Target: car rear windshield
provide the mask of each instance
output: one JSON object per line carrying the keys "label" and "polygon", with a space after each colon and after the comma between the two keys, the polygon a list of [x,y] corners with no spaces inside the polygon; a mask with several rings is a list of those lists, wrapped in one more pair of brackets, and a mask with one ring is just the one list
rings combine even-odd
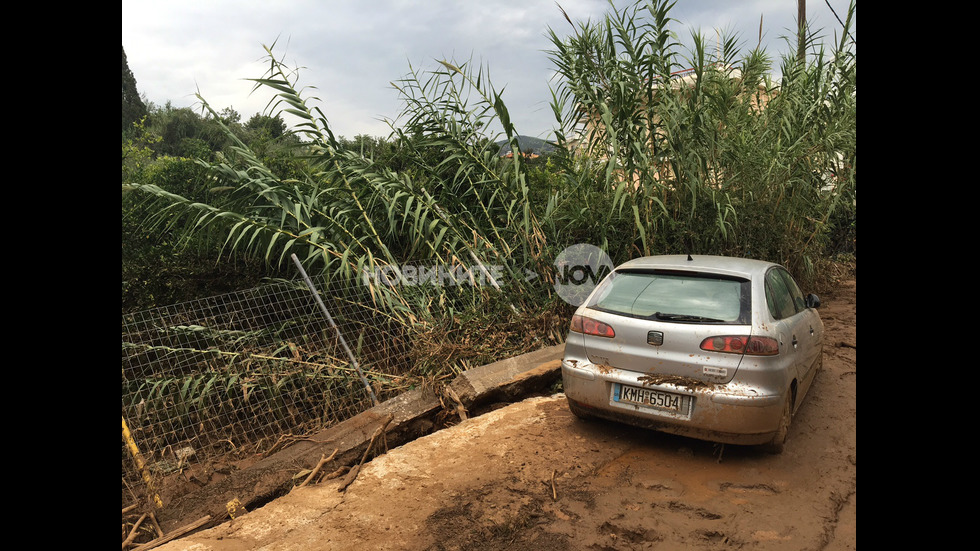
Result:
{"label": "car rear windshield", "polygon": [[587,307],[607,312],[634,317],[684,323],[713,323],[746,324],[750,323],[750,284],[746,279],[693,272],[647,270],[641,271],[614,271],[604,280]]}

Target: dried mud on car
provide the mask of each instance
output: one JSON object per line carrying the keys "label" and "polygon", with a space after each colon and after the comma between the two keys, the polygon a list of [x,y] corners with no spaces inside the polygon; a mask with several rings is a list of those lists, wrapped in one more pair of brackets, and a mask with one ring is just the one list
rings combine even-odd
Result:
{"label": "dried mud on car", "polygon": [[637,380],[645,386],[665,384],[672,384],[693,389],[702,388],[707,388],[715,386],[713,383],[702,381],[689,377],[674,375],[662,375],[650,374],[639,377]]}

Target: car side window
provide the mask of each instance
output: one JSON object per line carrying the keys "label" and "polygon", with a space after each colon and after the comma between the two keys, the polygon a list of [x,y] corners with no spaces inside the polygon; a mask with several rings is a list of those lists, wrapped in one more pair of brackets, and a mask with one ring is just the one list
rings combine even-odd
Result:
{"label": "car side window", "polygon": [[773,271],[777,271],[781,275],[792,298],[796,312],[800,312],[806,309],[806,302],[802,292],[790,273],[784,269],[777,268]]}
{"label": "car side window", "polygon": [[765,285],[767,305],[774,319],[783,319],[795,315],[797,311],[793,298],[783,278],[776,269],[772,269],[766,274]]}

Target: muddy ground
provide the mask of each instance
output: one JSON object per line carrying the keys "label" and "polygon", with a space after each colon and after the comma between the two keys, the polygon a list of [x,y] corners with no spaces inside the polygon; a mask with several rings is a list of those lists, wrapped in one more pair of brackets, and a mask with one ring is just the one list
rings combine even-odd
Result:
{"label": "muddy ground", "polygon": [[778,550],[851,550],[856,548],[856,284],[852,279],[830,294],[823,294],[820,313],[826,327],[823,367],[791,427],[785,452],[777,457],[752,447],[726,446],[600,421],[580,421],[569,412],[562,394],[531,398],[467,420],[394,449],[366,463],[355,481],[344,491],[338,491],[342,478],[296,489],[266,505],[216,526],[156,548],[167,551],[370,549],[500,550],[725,549]]}

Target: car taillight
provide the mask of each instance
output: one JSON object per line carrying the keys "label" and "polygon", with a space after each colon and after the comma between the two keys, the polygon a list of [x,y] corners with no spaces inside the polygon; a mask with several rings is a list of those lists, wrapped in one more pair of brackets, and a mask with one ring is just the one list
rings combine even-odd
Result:
{"label": "car taillight", "polygon": [[571,322],[571,331],[597,336],[609,338],[615,337],[615,332],[611,326],[602,322],[580,315],[573,315]]}
{"label": "car taillight", "polygon": [[776,339],[768,337],[752,336],[713,336],[705,339],[701,342],[700,349],[708,351],[754,355],[777,355],[779,351],[778,342]]}

